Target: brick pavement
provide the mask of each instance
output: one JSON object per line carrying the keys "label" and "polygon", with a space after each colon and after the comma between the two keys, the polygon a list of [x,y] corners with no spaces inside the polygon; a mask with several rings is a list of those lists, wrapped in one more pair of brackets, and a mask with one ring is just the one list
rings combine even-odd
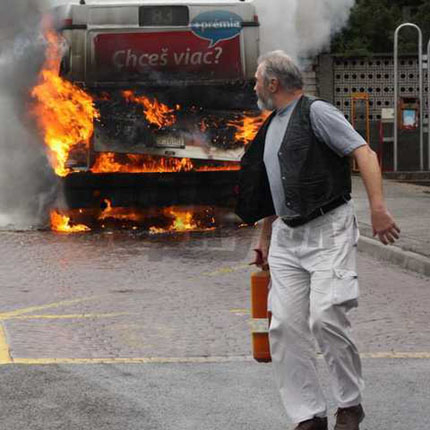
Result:
{"label": "brick pavement", "polygon": [[[401,238],[395,245],[400,248],[407,251],[411,251],[430,258],[430,186],[424,186],[407,183],[402,183],[385,179],[384,182],[384,192],[389,210],[391,211],[402,231]],[[367,197],[364,186],[360,177],[353,177],[353,194],[361,231],[364,236],[372,237],[372,233],[370,223]]]}
{"label": "brick pavement", "polygon": [[[226,228],[216,233],[204,233],[158,238],[136,233],[61,235],[45,232],[0,233],[2,247],[0,263],[0,312],[13,358],[88,358],[246,356],[250,355],[249,316],[249,277],[252,270],[246,264],[251,259],[250,250],[257,238],[258,230]],[[361,254],[359,261],[362,290],[361,307],[353,315],[358,341],[363,352],[370,353],[397,351],[415,353],[430,350],[427,311],[430,305],[429,280],[377,261]],[[8,315],[4,313],[25,309]]]}

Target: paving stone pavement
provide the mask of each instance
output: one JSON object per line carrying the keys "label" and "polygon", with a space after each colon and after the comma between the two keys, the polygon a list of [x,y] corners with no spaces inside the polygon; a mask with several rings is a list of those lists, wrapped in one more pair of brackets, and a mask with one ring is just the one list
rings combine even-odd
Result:
{"label": "paving stone pavement", "polygon": [[[259,233],[257,228],[237,229],[230,227],[216,232],[196,233],[155,238],[142,233],[113,233],[60,235],[49,232],[1,232],[0,287],[0,318],[5,330],[11,356],[16,359],[71,358],[192,357],[226,357],[249,356],[251,352],[249,329],[249,276],[254,269],[247,266]],[[361,254],[359,260],[362,295],[361,306],[352,316],[361,351],[372,353],[392,351],[409,352],[430,351],[429,339],[428,310],[430,306],[429,279],[409,273]]]}
{"label": "paving stone pavement", "polygon": [[[408,183],[402,183],[392,180],[384,179],[384,193],[387,205],[394,218],[401,229],[401,235],[400,240],[396,243],[396,247],[406,251],[411,251],[426,257],[430,258],[430,186],[416,185]],[[366,236],[373,237],[370,220],[367,195],[362,181],[359,176],[353,176],[353,195],[358,218],[360,225],[361,233]]]}

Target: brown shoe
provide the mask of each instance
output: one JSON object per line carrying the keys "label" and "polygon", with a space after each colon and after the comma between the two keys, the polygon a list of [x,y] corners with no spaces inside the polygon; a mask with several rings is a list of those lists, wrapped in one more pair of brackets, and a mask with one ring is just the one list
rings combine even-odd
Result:
{"label": "brown shoe", "polygon": [[355,406],[347,408],[339,408],[336,414],[336,424],[333,430],[359,430],[359,425],[363,420],[365,416],[364,411],[360,403],[360,405]]}
{"label": "brown shoe", "polygon": [[328,430],[328,421],[326,417],[323,418],[315,417],[313,419],[302,422],[294,429],[297,430]]}

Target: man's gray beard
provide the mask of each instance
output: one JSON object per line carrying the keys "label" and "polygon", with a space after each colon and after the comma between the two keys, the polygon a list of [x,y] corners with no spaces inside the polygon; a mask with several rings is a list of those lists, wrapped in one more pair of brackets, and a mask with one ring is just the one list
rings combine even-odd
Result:
{"label": "man's gray beard", "polygon": [[257,102],[258,108],[262,111],[266,110],[271,111],[273,111],[275,108],[273,101],[271,98],[269,98],[265,101],[260,98],[258,98]]}

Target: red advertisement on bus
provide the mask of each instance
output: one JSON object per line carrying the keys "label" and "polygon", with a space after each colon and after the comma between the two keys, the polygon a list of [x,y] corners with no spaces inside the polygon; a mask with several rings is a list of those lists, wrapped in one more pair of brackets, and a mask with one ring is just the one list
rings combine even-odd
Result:
{"label": "red advertisement on bus", "polygon": [[100,71],[104,79],[115,80],[134,80],[140,77],[163,75],[174,76],[178,78],[193,78],[201,80],[243,79],[240,46],[240,34],[228,40],[222,40],[214,45],[207,40],[197,37],[192,31],[181,31],[179,32],[150,32],[128,33],[103,33],[93,36],[93,70],[97,70],[100,77]]}

